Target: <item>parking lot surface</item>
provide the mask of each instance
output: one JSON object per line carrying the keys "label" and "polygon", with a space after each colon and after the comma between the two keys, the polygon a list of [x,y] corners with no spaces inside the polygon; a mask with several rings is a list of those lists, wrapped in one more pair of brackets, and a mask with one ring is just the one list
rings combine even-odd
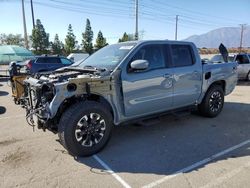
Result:
{"label": "parking lot surface", "polygon": [[50,132],[44,132],[35,128],[35,132],[25,121],[25,112],[21,107],[14,104],[11,97],[11,90],[4,79],[0,78],[0,125],[0,187],[179,187],[246,187],[250,187],[250,84],[245,82],[239,84],[231,95],[226,97],[223,112],[217,117],[211,119],[192,114],[179,117],[165,116],[143,126],[130,125],[115,127],[111,140],[102,152],[87,158],[75,158],[69,155],[65,149],[59,144],[57,135]]}

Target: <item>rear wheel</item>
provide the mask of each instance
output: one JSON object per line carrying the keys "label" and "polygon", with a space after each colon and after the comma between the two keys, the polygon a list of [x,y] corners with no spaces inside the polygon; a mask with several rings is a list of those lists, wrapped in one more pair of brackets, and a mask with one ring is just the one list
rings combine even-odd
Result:
{"label": "rear wheel", "polygon": [[224,103],[224,92],[221,86],[217,85],[213,85],[215,86],[211,86],[209,90],[207,92],[202,102],[198,107],[200,114],[207,117],[215,117],[222,111]]}
{"label": "rear wheel", "polygon": [[111,133],[113,127],[112,116],[108,109],[104,107],[104,106],[97,102],[91,101],[81,102],[73,106],[66,111],[62,117],[59,124],[59,137],[62,144],[73,156],[86,156],[94,154],[101,150],[107,143],[110,137]]}
{"label": "rear wheel", "polygon": [[246,78],[247,81],[250,81],[250,71],[249,71]]}

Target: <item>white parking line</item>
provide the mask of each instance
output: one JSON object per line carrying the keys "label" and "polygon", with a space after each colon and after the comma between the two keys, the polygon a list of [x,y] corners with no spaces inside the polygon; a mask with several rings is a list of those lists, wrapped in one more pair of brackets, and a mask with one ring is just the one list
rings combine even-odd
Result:
{"label": "white parking line", "polygon": [[24,117],[26,116],[22,115],[18,115],[16,116],[12,116],[0,117],[0,120],[5,119],[12,119]]}
{"label": "white parking line", "polygon": [[124,188],[131,188],[131,186],[127,183],[118,175],[102,160],[96,155],[93,155],[93,158],[104,167],[107,171],[108,172],[117,180],[122,184]]}
{"label": "white parking line", "polygon": [[194,169],[211,161],[228,153],[250,143],[250,139],[239,144],[222,151],[209,157],[191,165],[176,172],[171,175],[166,176],[162,178],[147,185],[143,186],[143,188],[151,188],[163,183],[170,179],[171,179],[182,174],[183,173],[187,172]]}

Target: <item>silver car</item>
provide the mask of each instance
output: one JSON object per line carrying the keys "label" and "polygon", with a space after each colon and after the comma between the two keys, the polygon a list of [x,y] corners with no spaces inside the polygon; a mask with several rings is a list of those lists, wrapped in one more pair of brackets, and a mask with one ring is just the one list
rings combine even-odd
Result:
{"label": "silver car", "polygon": [[242,53],[243,54],[239,54],[235,56],[235,61],[239,64],[238,69],[238,75],[239,79],[244,79],[250,81],[250,54]]}

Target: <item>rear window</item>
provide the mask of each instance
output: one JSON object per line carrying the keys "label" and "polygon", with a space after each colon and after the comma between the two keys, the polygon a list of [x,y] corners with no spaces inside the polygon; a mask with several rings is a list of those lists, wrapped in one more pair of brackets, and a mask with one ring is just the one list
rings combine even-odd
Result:
{"label": "rear window", "polygon": [[192,53],[193,53],[191,47],[188,45],[171,45],[172,54],[172,58],[174,67],[190,66],[194,64],[194,61]]}
{"label": "rear window", "polygon": [[237,55],[236,57],[236,61],[240,64],[248,64],[249,62],[248,56],[246,55]]}
{"label": "rear window", "polygon": [[44,63],[50,64],[61,63],[59,58],[49,57],[45,57],[47,58],[38,58],[36,62],[37,63],[45,64]]}

